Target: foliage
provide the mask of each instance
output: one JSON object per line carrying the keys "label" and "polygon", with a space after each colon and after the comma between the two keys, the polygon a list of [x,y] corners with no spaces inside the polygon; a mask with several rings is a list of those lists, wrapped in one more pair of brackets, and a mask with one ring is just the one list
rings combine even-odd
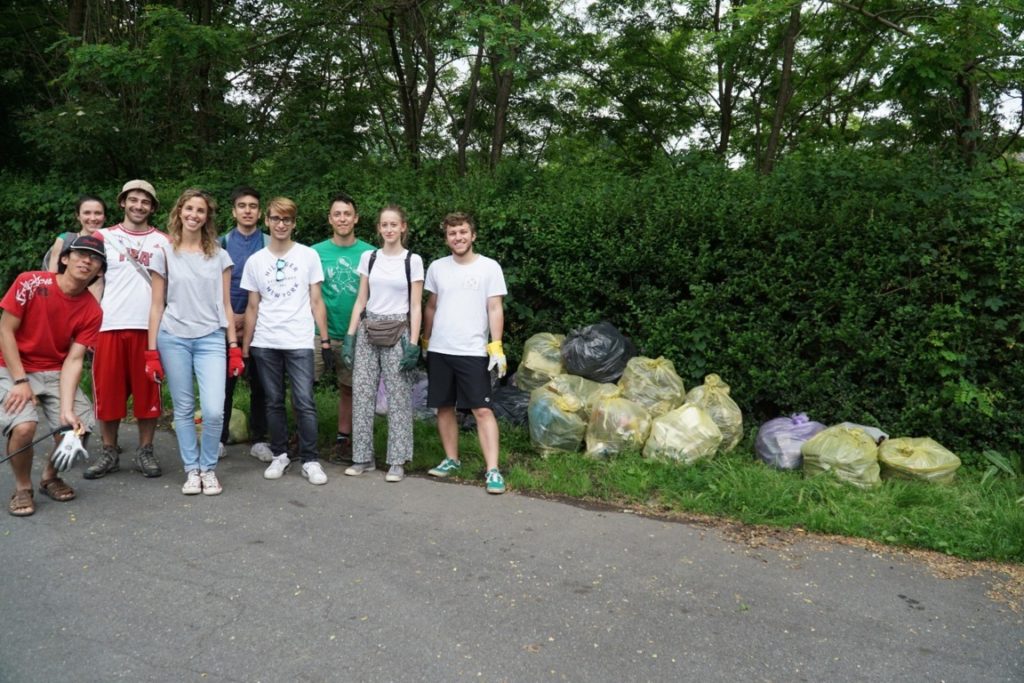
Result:
{"label": "foliage", "polygon": [[[1022,351],[1024,260],[1018,227],[1024,217],[1024,196],[1019,183],[923,156],[886,159],[867,153],[789,155],[770,177],[697,158],[675,166],[664,163],[630,177],[607,163],[533,170],[512,164],[462,178],[446,166],[418,173],[401,167],[344,168],[320,178],[274,178],[273,170],[247,178],[266,193],[293,196],[299,203],[299,240],[311,243],[327,237],[326,204],[329,193],[343,187],[359,200],[361,237],[372,241],[376,208],[394,200],[409,209],[413,247],[428,260],[446,253],[436,227],[442,214],[457,208],[475,213],[480,227],[478,249],[502,262],[508,282],[506,348],[513,361],[526,338],[540,331],[559,332],[607,318],[631,337],[646,355],[670,357],[688,387],[715,371],[729,383],[751,429],[765,419],[800,410],[827,424],[844,420],[876,424],[894,435],[931,436],[952,449],[974,454],[989,449],[1012,454],[1024,451],[1024,365]],[[33,265],[56,233],[69,227],[74,193],[57,180],[39,184],[0,175],[0,214],[13,244],[0,258],[7,283],[19,271]],[[223,199],[236,180],[220,173],[156,183],[163,210],[184,186],[201,185]]]}

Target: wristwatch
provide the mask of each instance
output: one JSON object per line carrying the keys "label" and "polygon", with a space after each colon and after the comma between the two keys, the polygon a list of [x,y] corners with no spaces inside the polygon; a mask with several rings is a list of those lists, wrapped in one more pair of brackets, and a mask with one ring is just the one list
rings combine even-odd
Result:
{"label": "wristwatch", "polygon": [[321,344],[322,345],[330,345],[330,339],[328,338],[323,338],[320,340]]}

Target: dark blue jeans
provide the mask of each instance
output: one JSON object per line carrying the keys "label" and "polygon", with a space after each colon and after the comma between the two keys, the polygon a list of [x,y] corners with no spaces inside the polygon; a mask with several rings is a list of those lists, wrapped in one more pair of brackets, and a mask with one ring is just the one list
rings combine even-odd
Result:
{"label": "dark blue jeans", "polygon": [[296,418],[300,456],[303,463],[318,460],[318,422],[313,394],[314,378],[313,349],[285,350],[251,347],[250,354],[256,362],[266,401],[266,414],[270,435],[270,445],[275,456],[288,452],[288,427],[285,409],[285,373],[290,378],[293,410]]}
{"label": "dark blue jeans", "polygon": [[[249,433],[249,441],[253,444],[266,441],[267,431],[266,410],[264,392],[256,364],[250,359],[245,370],[250,385],[250,407],[248,419]],[[235,388],[239,378],[229,377],[226,383],[224,417],[224,422],[220,442],[227,444],[229,437],[229,425]]]}

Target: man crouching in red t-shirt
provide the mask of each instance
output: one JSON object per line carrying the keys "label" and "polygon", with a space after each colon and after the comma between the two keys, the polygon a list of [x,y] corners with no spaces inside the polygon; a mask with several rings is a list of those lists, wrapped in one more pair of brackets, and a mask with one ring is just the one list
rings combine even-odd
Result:
{"label": "man crouching in red t-shirt", "polygon": [[[102,309],[87,287],[106,269],[105,249],[101,239],[91,236],[78,236],[66,243],[60,255],[57,274],[39,271],[23,273],[17,277],[0,303],[0,430],[7,439],[7,453],[26,450],[10,459],[17,487],[7,509],[12,516],[28,516],[35,512],[31,474],[33,451],[31,447],[41,417],[53,431],[63,424],[88,432],[93,427],[92,407],[79,386],[86,349],[95,345],[102,318]],[[75,491],[60,478],[49,458],[44,466],[39,492],[57,501],[69,501],[75,497]]]}

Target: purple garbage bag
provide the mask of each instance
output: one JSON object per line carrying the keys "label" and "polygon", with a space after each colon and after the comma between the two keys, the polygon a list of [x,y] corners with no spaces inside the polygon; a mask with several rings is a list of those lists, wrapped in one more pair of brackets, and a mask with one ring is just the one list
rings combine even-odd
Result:
{"label": "purple garbage bag", "polygon": [[756,438],[755,449],[757,456],[765,463],[779,469],[790,470],[802,468],[801,448],[802,444],[824,429],[826,425],[810,420],[805,413],[797,413],[787,417],[781,417],[770,420],[761,425]]}

